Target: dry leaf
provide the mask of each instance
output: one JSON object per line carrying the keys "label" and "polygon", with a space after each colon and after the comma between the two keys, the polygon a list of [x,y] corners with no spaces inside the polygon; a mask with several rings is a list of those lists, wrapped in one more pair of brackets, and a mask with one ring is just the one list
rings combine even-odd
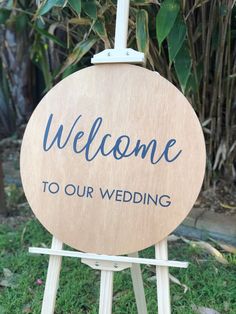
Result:
{"label": "dry leaf", "polygon": [[156,276],[155,275],[150,277],[146,280],[151,282],[153,281],[156,281]]}
{"label": "dry leaf", "polygon": [[227,244],[223,242],[215,240],[215,239],[210,238],[211,241],[215,243],[225,251],[233,254],[236,254],[236,247],[230,244]]}
{"label": "dry leaf", "polygon": [[168,242],[172,242],[176,241],[180,239],[181,238],[173,234],[172,234],[168,236]]}
{"label": "dry leaf", "polygon": [[227,204],[224,204],[220,202],[220,206],[227,209],[235,210],[236,208],[236,206],[232,206]]}
{"label": "dry leaf", "polygon": [[[170,281],[184,288],[184,293],[186,293],[190,288],[186,285],[181,283],[177,278],[170,274],[169,273],[169,277]],[[151,282],[156,281],[156,275],[149,277],[147,280]]]}
{"label": "dry leaf", "polygon": [[181,283],[177,278],[170,274],[169,273],[169,278],[171,281],[171,282],[175,283],[180,286],[184,288],[184,293],[186,293],[190,288],[186,285]]}
{"label": "dry leaf", "polygon": [[4,267],[3,272],[4,277],[0,282],[0,286],[5,287],[9,287],[13,288],[17,287],[17,279],[18,275],[12,273],[9,269],[5,268]]}
{"label": "dry leaf", "polygon": [[192,308],[195,313],[200,314],[222,314],[217,311],[211,308],[202,307],[200,306],[192,305]]}
{"label": "dry leaf", "polygon": [[225,265],[229,264],[228,263],[228,262],[224,256],[215,248],[210,244],[204,241],[190,241],[183,237],[180,238],[184,241],[184,242],[189,244],[194,247],[198,247],[206,251],[213,256],[214,256],[217,261]]}
{"label": "dry leaf", "polygon": [[227,263],[228,265],[228,262],[224,256],[215,248],[210,244],[206,242],[202,241],[198,241],[200,242],[196,242],[195,241],[196,245],[205,250],[213,256],[214,256],[217,261],[221,263],[226,265]]}
{"label": "dry leaf", "polygon": [[32,313],[32,309],[30,305],[31,304],[26,304],[28,305],[25,305],[23,309],[23,313]]}
{"label": "dry leaf", "polygon": [[226,301],[223,302],[224,310],[226,312],[228,312],[230,308],[230,303]]}
{"label": "dry leaf", "polygon": [[180,237],[183,242],[188,243],[188,244],[192,242],[192,241],[189,240],[182,236]]}

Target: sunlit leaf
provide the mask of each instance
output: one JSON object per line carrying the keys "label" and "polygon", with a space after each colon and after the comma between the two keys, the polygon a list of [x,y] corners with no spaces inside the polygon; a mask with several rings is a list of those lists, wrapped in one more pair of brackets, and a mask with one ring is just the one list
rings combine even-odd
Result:
{"label": "sunlit leaf", "polygon": [[139,52],[140,51],[144,52],[145,54],[148,52],[149,48],[149,41],[148,22],[148,15],[147,11],[142,9],[142,10],[137,11],[136,20],[136,39]]}
{"label": "sunlit leaf", "polygon": [[182,91],[185,92],[186,86],[187,83],[191,72],[191,68],[192,62],[190,54],[188,45],[186,41],[185,41],[182,46],[175,58],[174,63],[175,69],[179,82],[181,86]]}
{"label": "sunlit leaf", "polygon": [[77,64],[69,66],[65,69],[65,70],[62,75],[62,79],[63,79],[75,72],[79,70],[79,68]]}
{"label": "sunlit leaf", "polygon": [[174,25],[169,34],[167,38],[168,44],[169,60],[171,64],[172,62],[176,56],[183,44],[184,40],[185,39],[187,30],[186,25],[181,15],[182,14],[179,14],[175,21]]}
{"label": "sunlit leaf", "polygon": [[110,43],[108,39],[107,33],[104,21],[100,19],[97,19],[92,28],[93,28],[93,29],[98,36],[102,39],[105,44],[105,48],[110,48]]}
{"label": "sunlit leaf", "polygon": [[68,21],[70,24],[81,25],[89,25],[91,24],[91,20],[88,18],[81,18],[77,17],[79,18],[73,18]]}
{"label": "sunlit leaf", "polygon": [[[233,254],[236,254],[236,246],[230,245],[232,244],[225,243],[221,241],[218,241],[214,239],[210,238],[210,240],[217,244],[220,247],[225,251]],[[221,206],[223,205],[221,202]],[[234,209],[236,209],[235,206]],[[228,208],[227,206],[226,208]]]}
{"label": "sunlit leaf", "polygon": [[62,73],[70,66],[79,62],[84,55],[88,52],[97,41],[97,38],[91,38],[84,40],[77,44],[72,53],[70,54],[69,55],[64,63],[61,68],[58,74],[56,75],[58,76]]}
{"label": "sunlit leaf", "polygon": [[77,14],[80,14],[81,12],[81,0],[68,0],[69,5],[75,10]]}
{"label": "sunlit leaf", "polygon": [[169,276],[170,281],[184,288],[184,293],[186,293],[189,289],[190,288],[186,285],[180,282],[179,279],[178,279],[172,275],[170,273]]}
{"label": "sunlit leaf", "polygon": [[82,7],[84,11],[86,14],[87,15],[94,20],[96,20],[97,16],[97,8],[96,1],[92,0],[87,1],[83,0],[82,3]]}
{"label": "sunlit leaf", "polygon": [[179,1],[177,0],[164,0],[161,4],[160,10],[159,11],[156,17],[156,33],[158,41],[160,48],[164,39],[167,37],[171,30],[175,22],[175,21],[180,9]]}
{"label": "sunlit leaf", "polygon": [[191,241],[183,237],[180,238],[184,241],[184,242],[189,244],[193,247],[197,247],[202,249],[209,253],[211,255],[219,262],[222,264],[227,265],[228,263],[227,259],[215,248],[209,243],[204,241]]}
{"label": "sunlit leaf", "polygon": [[54,6],[58,6],[60,7],[64,5],[65,0],[45,0],[47,1],[43,1],[36,14],[37,16],[41,16],[45,14],[51,10]]}

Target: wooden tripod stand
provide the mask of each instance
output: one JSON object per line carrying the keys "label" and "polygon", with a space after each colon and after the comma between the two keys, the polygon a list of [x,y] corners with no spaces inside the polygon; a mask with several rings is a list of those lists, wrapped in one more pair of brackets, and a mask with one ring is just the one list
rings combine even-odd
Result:
{"label": "wooden tripod stand", "polygon": [[127,268],[131,268],[131,273],[137,308],[138,314],[147,314],[147,309],[140,264],[154,265],[156,266],[157,288],[158,310],[159,314],[171,314],[169,282],[169,272],[168,267],[177,267],[184,268],[188,267],[188,262],[168,261],[168,253],[167,238],[155,245],[155,259],[138,258],[138,253],[130,254],[128,257],[124,256],[112,256],[84,253],[72,251],[67,251],[63,250],[63,243],[59,240],[53,237],[52,242],[51,249],[41,248],[30,248],[29,253],[45,254],[50,255],[46,283],[41,314],[53,314],[55,306],[57,290],[58,288],[62,257],[74,257],[81,258],[82,263],[86,264],[94,269],[101,271],[100,293],[99,314],[112,314],[112,303],[113,281],[114,272],[121,271]]}

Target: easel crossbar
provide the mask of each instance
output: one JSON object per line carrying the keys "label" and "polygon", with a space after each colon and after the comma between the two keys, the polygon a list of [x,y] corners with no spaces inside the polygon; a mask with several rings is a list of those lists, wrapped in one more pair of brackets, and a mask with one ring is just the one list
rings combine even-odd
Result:
{"label": "easel crossbar", "polygon": [[30,253],[39,254],[43,254],[56,256],[73,257],[93,260],[100,261],[104,261],[119,262],[126,263],[141,264],[159,266],[168,267],[187,268],[189,264],[188,262],[173,261],[156,259],[139,258],[135,257],[123,256],[113,256],[103,255],[88,253],[84,253],[75,251],[63,250],[59,250],[46,248],[42,248],[30,247],[29,250]]}

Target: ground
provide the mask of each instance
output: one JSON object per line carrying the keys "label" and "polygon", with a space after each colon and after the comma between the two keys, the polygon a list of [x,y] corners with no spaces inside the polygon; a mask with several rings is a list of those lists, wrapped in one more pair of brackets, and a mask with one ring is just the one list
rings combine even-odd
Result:
{"label": "ground", "polygon": [[[0,314],[39,313],[44,289],[48,258],[44,256],[33,256],[28,253],[28,246],[50,246],[51,236],[39,223],[34,217],[24,197],[19,178],[19,151],[20,143],[11,141],[6,146],[4,153],[4,166],[7,202],[9,213],[7,217],[0,216]],[[191,262],[188,269],[170,269],[172,282],[171,287],[172,313],[186,314],[201,313],[216,314],[213,309],[219,313],[236,314],[236,248],[217,242],[213,242],[207,238],[207,242],[202,242],[187,238],[172,238],[169,242],[169,259]],[[98,312],[99,289],[99,272],[92,270],[87,266],[81,264],[79,260],[72,258],[64,258],[56,307],[56,314],[78,314],[87,313],[94,314]],[[215,188],[202,193],[196,205],[199,208],[217,213],[221,212],[227,216],[234,215],[236,208],[236,197],[234,193],[234,187],[225,185],[221,182]],[[113,314],[137,313],[129,269],[115,274],[113,301]],[[145,290],[148,308],[148,313],[156,313],[156,288],[155,267],[142,266]],[[150,248],[140,253],[144,257],[154,258],[154,248]],[[211,309],[207,313],[206,308]]]}

